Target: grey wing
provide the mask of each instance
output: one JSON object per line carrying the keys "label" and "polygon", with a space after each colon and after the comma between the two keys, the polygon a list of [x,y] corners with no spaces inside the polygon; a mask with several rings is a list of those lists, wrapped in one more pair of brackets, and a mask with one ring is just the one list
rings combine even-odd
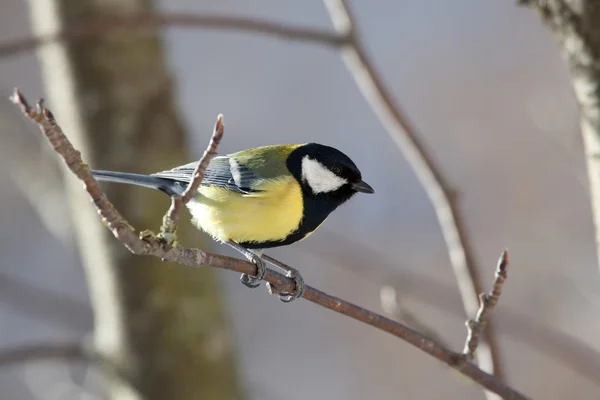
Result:
{"label": "grey wing", "polygon": [[[202,181],[202,185],[210,185],[222,187],[239,193],[246,194],[257,192],[257,190],[252,189],[253,183],[260,178],[256,173],[235,159],[227,156],[219,156],[213,158],[210,162],[206,170]],[[199,161],[191,163],[174,168],[170,170],[159,172],[151,175],[154,176],[189,183]]]}

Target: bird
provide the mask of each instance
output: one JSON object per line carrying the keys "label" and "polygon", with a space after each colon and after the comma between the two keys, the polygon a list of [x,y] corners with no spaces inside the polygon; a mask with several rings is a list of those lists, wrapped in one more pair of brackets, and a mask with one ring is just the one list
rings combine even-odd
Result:
{"label": "bird", "polygon": [[[210,235],[215,241],[227,244],[242,254],[258,268],[255,277],[242,274],[241,280],[248,288],[258,287],[266,272],[266,266],[261,257],[264,250],[289,245],[305,239],[317,230],[331,213],[358,193],[374,194],[374,189],[362,179],[362,174],[354,162],[343,152],[333,147],[312,142],[301,144],[285,144],[261,146],[221,156],[213,157],[206,168],[198,190],[187,204],[194,226]],[[148,175],[124,172],[93,170],[92,174],[97,180],[136,185],[159,190],[170,196],[178,196],[184,192],[192,178],[198,161]],[[296,287],[293,293],[278,293],[282,301],[289,302],[301,296],[305,287],[304,281],[296,269],[286,266],[286,274],[295,281]]]}

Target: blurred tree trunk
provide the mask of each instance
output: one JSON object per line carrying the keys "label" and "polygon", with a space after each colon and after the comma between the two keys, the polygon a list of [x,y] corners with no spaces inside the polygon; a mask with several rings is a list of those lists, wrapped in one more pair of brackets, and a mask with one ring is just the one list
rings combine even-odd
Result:
{"label": "blurred tree trunk", "polygon": [[518,0],[520,4],[525,4],[538,11],[542,19],[555,34],[562,48],[562,52],[570,71],[574,91],[580,110],[580,123],[583,140],[590,190],[592,211],[594,220],[598,264],[600,268],[600,1],[592,0]]}
{"label": "blurred tree trunk", "polygon": [[[100,351],[114,359],[140,391],[141,396],[148,399],[241,399],[235,364],[233,340],[223,308],[219,283],[214,270],[195,270],[165,263],[156,258],[133,256],[116,241],[101,224],[80,184],[68,174],[65,178],[77,237],[95,315],[95,344]],[[187,151],[183,128],[176,111],[171,80],[160,37],[152,31],[139,32],[118,32],[105,37],[72,44],[51,44],[39,49],[39,54],[49,107],[53,110],[66,133],[93,168],[147,173],[192,161]],[[45,35],[91,18],[152,11],[153,3],[149,0],[29,0],[33,29],[36,34]],[[167,195],[149,190],[122,185],[109,185],[107,192],[114,204],[136,228],[156,230],[169,203]],[[112,398],[137,398],[116,381],[110,387]],[[185,243],[190,223],[181,225],[179,237]],[[196,234],[200,238],[207,244],[207,237]],[[207,140],[212,132],[205,132]]]}
{"label": "blurred tree trunk", "polygon": [[[564,50],[571,72],[575,93],[580,107],[581,115],[580,121],[583,138],[591,197],[595,229],[596,249],[600,268],[600,2],[596,0],[572,0],[567,2],[579,17],[578,25],[582,36],[577,37],[575,32],[566,35],[562,41]],[[580,51],[577,42],[583,42],[587,44]]]}

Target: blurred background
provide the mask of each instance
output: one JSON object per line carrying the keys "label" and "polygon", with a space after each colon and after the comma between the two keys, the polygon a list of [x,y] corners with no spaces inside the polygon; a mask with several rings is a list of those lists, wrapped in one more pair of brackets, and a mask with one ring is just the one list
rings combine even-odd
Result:
{"label": "blurred background", "polygon": [[[508,383],[534,399],[595,398],[600,390],[600,286],[576,104],[557,43],[535,14],[508,1],[381,1],[352,3],[365,47],[394,95],[418,129],[418,133],[459,194],[461,207],[484,286],[489,288],[499,254],[506,246],[512,262],[503,295],[493,315]],[[337,147],[353,158],[377,193],[373,196],[358,196],[332,215],[319,231],[305,241],[268,253],[300,269],[308,284],[381,313],[381,286],[394,287],[401,307],[455,351],[463,348],[465,317],[444,243],[429,201],[399,151],[361,95],[335,50],[240,32],[169,28],[161,31],[176,106],[188,151],[183,156],[122,166],[134,172],[149,172],[197,160],[205,147],[217,114],[224,113],[226,130],[220,154],[267,144],[316,141]],[[245,399],[365,399],[484,398],[481,389],[425,354],[388,335],[302,300],[286,306],[260,288],[251,292],[240,285],[238,273],[218,272],[215,284],[231,356],[231,382]],[[7,349],[21,344],[77,341],[93,331],[93,310],[64,192],[51,182],[61,182],[58,165],[37,131],[8,100],[0,101],[0,266],[0,347]],[[0,369],[2,399],[106,399],[106,383],[96,369],[83,362],[27,362]],[[330,28],[328,16],[320,1],[231,0],[221,2],[172,0],[156,3],[156,10],[196,13],[210,12],[263,18],[305,26]],[[33,51],[0,59],[0,97],[6,100],[16,85],[31,99],[46,94],[38,59]],[[0,38],[5,42],[32,34],[30,10],[24,0],[3,0],[0,10]],[[92,156],[92,168],[107,169],[112,152]],[[185,236],[184,244],[197,247],[207,239],[198,234]],[[138,229],[157,229],[163,214],[159,213]],[[125,144],[129,151],[153,153],[142,144]],[[188,301],[185,317],[203,312]],[[159,194],[152,198],[165,210],[169,199]],[[214,245],[211,249],[233,256],[229,249]],[[22,183],[33,175],[40,181],[29,186]],[[169,142],[172,130],[162,130],[162,138]],[[136,191],[135,201],[152,194]],[[134,208],[122,212],[133,219]],[[90,143],[103,143],[98,135]],[[49,98],[48,107],[57,112]]]}

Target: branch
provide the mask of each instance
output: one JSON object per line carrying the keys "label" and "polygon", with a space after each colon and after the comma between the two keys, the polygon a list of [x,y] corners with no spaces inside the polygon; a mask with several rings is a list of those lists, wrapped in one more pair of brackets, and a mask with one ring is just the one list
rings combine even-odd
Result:
{"label": "branch", "polygon": [[[87,305],[46,288],[32,284],[18,278],[5,273],[0,273],[0,304],[20,314],[36,320],[62,329],[66,329],[80,333],[85,333],[94,328],[91,314]],[[62,224],[66,223],[63,219]]]}
{"label": "branch", "polygon": [[104,372],[121,381],[129,391],[139,394],[139,389],[126,371],[116,365],[114,361],[95,351],[93,347],[84,339],[83,341],[70,343],[43,343],[23,345],[5,349],[0,349],[0,368],[10,367],[18,364],[33,361],[60,361],[83,362],[97,366],[102,366]]}
{"label": "branch", "polygon": [[171,245],[175,239],[175,233],[182,208],[189,202],[198,189],[203,179],[205,171],[211,159],[216,155],[216,151],[224,132],[223,117],[221,114],[217,116],[217,120],[208,146],[193,172],[192,177],[185,190],[181,196],[171,196],[171,205],[164,218],[159,237],[163,238]]}
{"label": "branch", "polygon": [[[38,101],[36,109],[30,107],[20,92],[16,88],[11,100],[20,107],[25,116],[37,124],[56,152],[61,155],[68,167],[82,182],[103,221],[117,239],[123,243],[132,253],[140,255],[150,255],[192,267],[209,266],[253,275],[257,273],[256,266],[249,262],[225,256],[208,253],[198,249],[187,249],[175,244],[168,244],[153,234],[147,232],[139,237],[135,231],[111,204],[92,175],[90,169],[83,161],[80,154],[67,139],[51,112],[42,105],[42,101]],[[496,377],[485,372],[472,363],[460,363],[461,355],[448,350],[421,334],[395,321],[336,297],[327,294],[307,285],[303,297],[307,300],[393,335],[420,349],[464,374],[491,391],[507,399],[526,400],[525,396],[505,384]],[[293,280],[271,269],[267,269],[265,280],[273,285],[281,291],[292,291],[295,284]]]}
{"label": "branch", "polygon": [[[351,39],[341,47],[341,54],[346,65],[363,95],[391,137],[402,152],[427,194],[436,214],[446,245],[465,311],[467,316],[475,315],[479,307],[478,293],[482,292],[475,265],[473,253],[467,238],[466,227],[461,219],[455,195],[442,174],[442,170],[433,160],[418,137],[416,131],[383,82],[359,40],[355,20],[349,8],[344,0],[324,0],[336,31],[342,36],[347,36]],[[493,339],[491,329],[488,329],[487,345],[481,346],[478,353],[478,361],[480,366],[487,371],[501,377],[498,346]]]}
{"label": "branch", "polygon": [[61,40],[80,41],[97,37],[120,30],[139,30],[145,28],[154,28],[166,26],[174,26],[190,28],[202,28],[248,32],[279,37],[284,39],[332,46],[337,47],[344,43],[348,39],[329,31],[311,28],[293,27],[275,22],[265,20],[217,15],[206,15],[175,13],[147,13],[136,15],[95,19],[81,22],[63,31],[51,35],[39,37],[31,36],[5,42],[0,44],[0,57],[6,57],[15,56],[34,49],[39,46]]}
{"label": "branch", "polygon": [[481,293],[479,297],[480,306],[476,315],[475,319],[469,319],[466,323],[468,333],[463,352],[464,357],[469,361],[473,359],[479,343],[479,338],[486,328],[488,318],[488,314],[497,303],[501,294],[502,288],[507,276],[507,268],[509,264],[508,254],[506,249],[499,259],[491,292],[489,294]]}
{"label": "branch", "polygon": [[82,343],[67,343],[63,344],[57,343],[44,343],[29,345],[25,345],[4,349],[0,349],[0,368],[10,367],[15,364],[22,363],[29,361],[78,361],[89,362],[93,357],[92,352],[88,351]]}

